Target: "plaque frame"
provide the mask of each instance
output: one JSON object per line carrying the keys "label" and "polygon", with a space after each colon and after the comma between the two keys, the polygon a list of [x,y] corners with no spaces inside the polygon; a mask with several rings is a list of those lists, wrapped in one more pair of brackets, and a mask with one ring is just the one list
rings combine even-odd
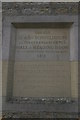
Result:
{"label": "plaque frame", "polygon": [[[14,17],[16,16],[12,17],[5,17],[5,19],[3,21],[3,30],[4,28],[3,35],[3,41],[4,39],[3,47],[4,49],[5,43],[5,39],[7,38],[9,44],[7,44],[7,46],[3,51],[3,60],[7,60],[8,62],[8,67],[7,84],[7,89],[8,87],[6,94],[6,98],[7,102],[14,102],[13,99],[14,99],[12,95],[12,90],[11,90],[13,85],[13,81],[11,80],[13,77],[13,69],[11,72],[10,70],[14,65],[14,59],[15,47],[14,38],[15,40],[14,36],[15,38],[16,27],[20,27],[21,24],[21,28],[26,22],[26,26],[28,24],[29,26],[29,28],[32,23],[38,23],[36,24],[40,23],[41,24],[46,23],[47,25],[50,24],[54,23],[61,26],[63,24],[64,28],[65,26],[70,27],[71,32],[69,33],[71,34],[70,39],[70,61],[78,61],[78,55],[77,51],[78,47],[78,39],[77,35],[78,31],[78,19],[76,15],[76,17],[74,16],[64,15],[60,15],[58,16],[31,16],[27,17],[23,16],[22,18],[22,16]],[[70,98],[62,98],[67,100],[70,99],[72,100],[70,101],[76,100],[77,97],[74,96],[78,96],[78,94],[77,92],[77,95],[74,95],[73,90],[70,92],[72,93],[72,97]],[[49,99],[51,100],[52,99],[50,98],[39,98],[43,100],[41,101],[47,101]],[[30,101],[34,101],[34,99],[35,98],[28,98]],[[75,47],[73,49],[73,45],[75,44]],[[77,88],[76,86],[75,88],[77,91],[78,92]],[[77,42],[75,43],[75,38]],[[73,71],[71,71],[72,73],[70,74],[73,74]],[[10,78],[9,75],[9,74],[11,74]],[[36,99],[35,99],[36,102],[38,100]],[[71,79],[71,83],[73,82]],[[73,89],[73,88],[74,87],[70,88]],[[24,26],[26,27],[25,24]],[[75,37],[74,35],[75,32]],[[11,48],[9,47],[12,46]],[[6,50],[6,55],[5,53]],[[54,98],[52,98],[53,99],[54,101]],[[31,103],[34,104],[33,102]],[[57,25],[56,27],[58,27]],[[13,51],[13,55],[12,53]],[[34,25],[33,26],[34,28]],[[31,27],[32,29],[32,26]],[[76,69],[77,71],[77,68]],[[63,101],[64,103],[64,100]],[[37,105],[37,102],[36,103]]]}

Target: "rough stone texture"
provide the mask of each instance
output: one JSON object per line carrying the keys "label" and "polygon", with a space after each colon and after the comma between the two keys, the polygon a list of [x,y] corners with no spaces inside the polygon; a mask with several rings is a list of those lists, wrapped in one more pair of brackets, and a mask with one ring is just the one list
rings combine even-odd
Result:
{"label": "rough stone texture", "polygon": [[[7,112],[3,114],[3,118],[74,118],[78,118],[78,115],[75,113],[70,113],[72,114],[68,113],[58,113],[54,112],[56,113],[51,112],[47,112],[43,111],[45,112],[21,112],[17,113],[13,112]],[[72,117],[72,116],[73,116],[74,117]],[[76,120],[77,119],[75,119],[75,120]]]}
{"label": "rough stone texture", "polygon": [[11,3],[7,2],[8,3],[3,2],[2,4],[4,5],[2,5],[3,9],[2,7],[3,11],[3,15],[12,16],[17,16],[15,15],[19,16],[17,15],[21,16],[26,15],[28,16],[33,15],[55,15],[64,14],[68,14],[73,15],[78,14],[78,4],[77,2],[73,2],[69,3],[63,2],[59,3],[61,2],[55,2],[57,3],[53,2],[54,3],[50,2],[43,3],[39,2],[34,2],[36,3],[32,2],[28,3],[30,2],[23,3],[25,2],[22,3],[18,2],[17,3],[15,2]]}

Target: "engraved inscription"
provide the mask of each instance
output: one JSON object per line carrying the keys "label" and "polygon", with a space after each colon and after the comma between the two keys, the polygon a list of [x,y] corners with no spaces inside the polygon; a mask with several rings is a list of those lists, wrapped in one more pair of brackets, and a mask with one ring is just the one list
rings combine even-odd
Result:
{"label": "engraved inscription", "polygon": [[16,56],[17,58],[18,54],[22,54],[23,58],[26,58],[23,56],[25,56],[30,59],[54,59],[52,60],[68,59],[69,57],[69,30],[67,29],[47,29],[49,30],[43,29],[18,29],[17,32],[16,50],[16,54],[17,54]]}

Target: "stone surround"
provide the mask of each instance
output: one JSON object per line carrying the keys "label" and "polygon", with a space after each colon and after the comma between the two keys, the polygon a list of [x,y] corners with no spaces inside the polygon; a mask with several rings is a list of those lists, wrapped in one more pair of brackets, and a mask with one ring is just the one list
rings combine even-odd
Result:
{"label": "stone surround", "polygon": [[[34,111],[35,107],[36,105],[37,106],[37,101],[39,105],[40,104],[41,104],[45,105],[44,104],[48,105],[49,104],[53,104],[53,101],[58,104],[63,104],[67,106],[69,104],[73,106],[74,103],[75,103],[75,106],[77,106],[77,102],[76,104],[71,98],[65,100],[61,100],[64,98],[60,98],[55,100],[53,99],[50,103],[50,100],[48,103],[48,99],[44,98],[40,98],[40,100],[37,99],[36,101],[32,98],[28,98],[28,101],[27,99],[25,103],[24,101],[24,100],[20,98],[16,100],[16,96],[15,99],[10,98],[12,99],[9,102],[9,104],[7,103],[6,111],[5,109],[3,113],[3,118],[77,118],[77,113],[73,112],[69,113],[65,112],[55,112],[51,111],[50,113],[51,106],[49,109],[49,112],[43,111],[34,112],[36,111]],[[4,21],[7,15],[7,17],[11,17],[13,18],[14,16],[14,21],[17,15],[17,17],[20,16],[27,16],[25,17],[38,15],[41,16],[51,16],[66,15],[73,16],[78,15],[78,3],[47,3],[49,2],[45,3],[16,3],[17,2],[10,3],[6,2],[8,3],[3,2],[2,4],[3,10],[3,19]],[[15,105],[19,106],[21,102],[22,104],[24,103],[30,104],[31,102],[31,100],[34,107],[32,108],[28,107],[31,109],[29,110],[33,109],[33,112],[29,111],[29,113],[27,108],[27,112],[15,112],[12,110],[12,112],[8,112],[8,105],[10,110],[12,109],[15,108],[15,109],[18,107],[14,107]],[[71,64],[73,72],[75,72],[75,70],[74,68],[78,69],[75,67],[77,66],[74,60]],[[5,76],[2,77],[6,77],[3,79],[6,79],[7,71],[6,73],[7,67],[4,67],[4,70]],[[74,85],[72,89],[73,91],[73,95],[76,94],[76,90],[74,90]],[[74,81],[76,76],[74,75],[71,77],[74,78]],[[67,101],[69,100],[69,101],[67,104],[66,101]],[[3,67],[4,65],[5,61],[4,63],[3,61]],[[63,107],[63,109],[65,108],[66,110],[66,107]],[[41,111],[42,108],[44,107],[40,108]],[[6,89],[5,85],[4,88]],[[75,108],[74,106],[72,109]],[[8,65],[6,64],[5,64],[6,66]],[[37,111],[37,107],[36,106],[36,108]],[[3,107],[5,106],[4,104]],[[24,109],[24,104],[23,107]],[[12,106],[13,104],[13,108]],[[16,101],[18,102],[15,102]],[[59,102],[56,102],[57,101]],[[67,108],[68,110],[68,107]]]}

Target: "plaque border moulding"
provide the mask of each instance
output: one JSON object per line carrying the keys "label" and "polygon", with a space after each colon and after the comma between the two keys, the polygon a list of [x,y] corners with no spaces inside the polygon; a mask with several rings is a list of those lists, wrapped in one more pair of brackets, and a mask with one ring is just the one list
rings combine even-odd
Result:
{"label": "plaque border moulding", "polygon": [[[61,26],[63,23],[63,27],[69,27],[70,29],[70,57],[69,61],[72,62],[70,61],[75,61],[79,60],[76,58],[78,58],[75,54],[77,48],[77,41],[76,44],[75,44],[75,39],[77,39],[77,33],[78,25],[77,18],[78,20],[77,16],[61,15],[57,16],[33,16],[25,17],[27,16],[21,17],[23,16],[14,17],[16,16],[12,17],[6,17],[3,21],[3,29],[5,26],[4,32],[3,30],[3,34],[5,34],[5,36],[3,36],[3,38],[4,42],[7,36],[7,38],[9,43],[7,53],[7,57],[5,54],[5,57],[3,52],[3,59],[9,60],[8,61],[8,67],[7,84],[7,90],[6,97],[7,95],[6,99],[8,102],[15,103],[24,103],[41,104],[47,104],[45,103],[51,104],[55,104],[55,103],[59,104],[63,103],[61,104],[68,103],[74,103],[74,101],[75,101],[77,97],[76,97],[75,93],[73,93],[72,89],[73,89],[72,87],[74,83],[73,84],[73,80],[71,77],[71,98],[68,98],[66,97],[67,98],[61,97],[62,98],[47,97],[34,98],[32,97],[27,98],[21,97],[22,98],[18,97],[15,97],[15,98],[12,96],[13,92],[12,87],[13,89],[13,79],[14,65],[15,59],[14,61],[15,55],[15,44],[16,42],[14,41],[16,32],[16,28],[21,27],[22,29],[23,25],[25,27],[29,27],[34,28],[34,24],[33,23],[37,24],[41,23],[40,24],[46,23],[48,25],[46,26],[47,28],[49,23],[51,25],[49,26],[56,27]],[[73,49],[73,45],[74,43],[75,45],[75,46]],[[8,34],[6,31],[8,28]],[[74,89],[78,89],[76,86]],[[71,74],[73,74],[72,72],[71,70]],[[73,35],[74,37],[74,38],[72,37]],[[39,25],[38,27],[40,27]],[[75,33],[75,37],[74,35]],[[74,55],[73,53],[74,51]],[[53,24],[54,23],[56,24]],[[13,69],[10,69],[11,68]]]}

